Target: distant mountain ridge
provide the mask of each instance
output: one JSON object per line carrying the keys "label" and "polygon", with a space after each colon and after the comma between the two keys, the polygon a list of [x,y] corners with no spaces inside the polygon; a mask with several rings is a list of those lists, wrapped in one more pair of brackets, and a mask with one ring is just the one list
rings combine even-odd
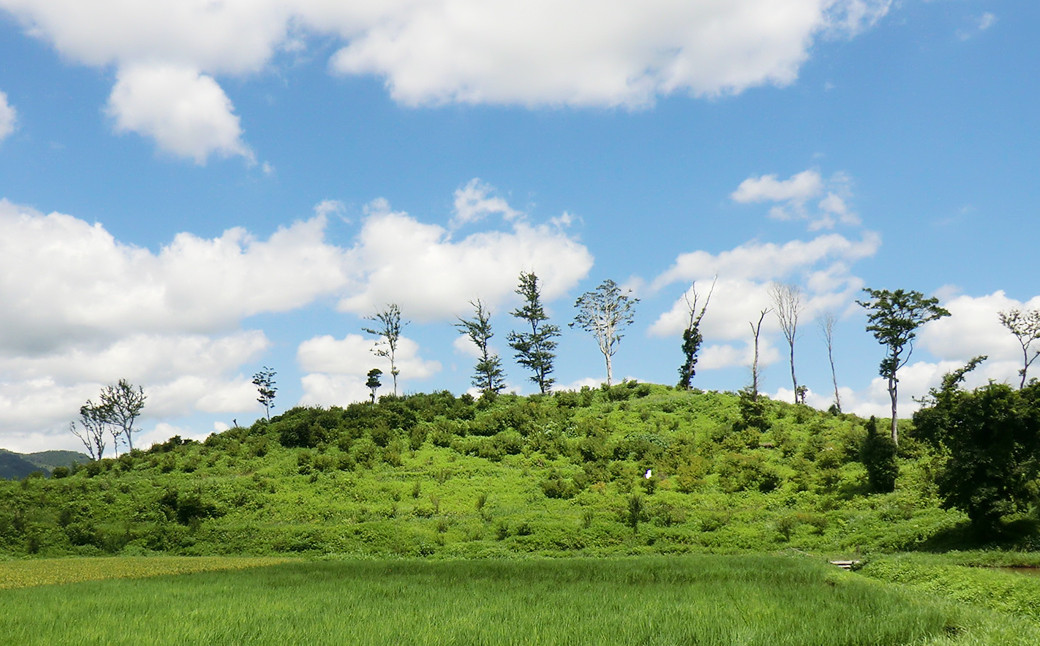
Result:
{"label": "distant mountain ridge", "polygon": [[80,452],[61,450],[53,450],[22,454],[4,449],[0,449],[0,479],[19,479],[24,478],[34,472],[40,472],[46,475],[50,475],[54,468],[61,466],[70,467],[75,464],[90,462],[89,456]]}

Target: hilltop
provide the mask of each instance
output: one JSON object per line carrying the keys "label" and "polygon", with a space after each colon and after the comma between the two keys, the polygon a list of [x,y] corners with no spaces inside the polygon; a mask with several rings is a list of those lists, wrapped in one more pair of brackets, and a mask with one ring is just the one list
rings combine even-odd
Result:
{"label": "hilltop", "polygon": [[680,390],[628,381],[615,386],[542,396],[456,397],[448,392],[382,398],[378,404],[356,404],[343,408],[294,408],[272,419],[214,434],[201,443],[175,437],[148,450],[54,471],[52,476],[0,484],[0,551],[11,554],[183,553],[194,554],[338,553],[343,554],[492,556],[525,553],[613,554],[757,551],[789,548],[830,553],[908,550],[961,543],[965,518],[960,512],[941,509],[932,479],[937,460],[904,423],[896,491],[873,494],[858,452],[866,433],[865,419],[762,398],[763,432],[744,423],[737,394]]}

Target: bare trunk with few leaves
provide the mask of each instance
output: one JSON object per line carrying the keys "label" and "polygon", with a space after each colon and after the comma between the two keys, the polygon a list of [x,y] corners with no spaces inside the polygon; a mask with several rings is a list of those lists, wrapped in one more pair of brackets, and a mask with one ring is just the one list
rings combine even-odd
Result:
{"label": "bare trunk with few leaves", "polygon": [[[684,299],[687,305],[689,320],[683,334],[682,350],[684,357],[684,363],[679,369],[680,379],[676,387],[688,391],[691,387],[692,379],[695,375],[698,355],[703,338],[700,331],[700,325],[711,299],[717,280],[717,275],[713,281],[702,306],[698,309],[699,295],[695,281],[684,295]],[[693,296],[692,303],[689,297],[691,292]]]}
{"label": "bare trunk with few leaves", "polygon": [[795,372],[795,343],[798,321],[801,310],[801,292],[798,286],[786,283],[774,283],[769,290],[775,306],[775,310],[782,332],[789,345],[789,359],[795,404],[800,403],[799,396],[801,392]]}
{"label": "bare trunk with few leaves", "polygon": [[835,315],[831,312],[825,312],[820,323],[824,336],[827,348],[828,358],[832,375],[832,380],[834,389],[835,405],[837,412],[841,412],[842,410],[834,360],[833,355],[833,332],[836,321]]}
{"label": "bare trunk with few leaves", "polygon": [[759,372],[758,368],[759,360],[759,343],[761,328],[764,319],[770,310],[766,308],[760,312],[760,316],[757,323],[749,322],[753,334],[754,344],[754,357],[752,367],[752,382],[751,386],[752,392],[752,400],[757,402],[758,394],[758,390]]}
{"label": "bare trunk with few leaves", "polygon": [[1031,310],[1023,312],[1017,308],[999,312],[999,319],[1002,325],[1015,335],[1020,344],[1023,354],[1023,368],[1019,372],[1021,377],[1020,384],[1020,389],[1026,385],[1028,369],[1040,354],[1040,351],[1035,351],[1030,357],[1030,347],[1034,341],[1040,339],[1040,310]]}

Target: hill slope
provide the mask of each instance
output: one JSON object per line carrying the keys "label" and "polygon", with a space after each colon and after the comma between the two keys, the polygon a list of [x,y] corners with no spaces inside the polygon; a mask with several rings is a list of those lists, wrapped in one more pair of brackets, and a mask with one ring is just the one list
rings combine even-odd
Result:
{"label": "hill slope", "polygon": [[518,553],[578,552],[587,554],[798,549],[844,553],[861,550],[904,550],[937,540],[964,521],[961,513],[939,509],[930,475],[934,460],[906,428],[901,449],[899,481],[894,494],[872,494],[857,453],[865,433],[863,420],[763,399],[766,432],[743,425],[736,394],[680,392],[668,387],[626,383],[615,387],[530,397],[500,396],[492,401],[436,393],[328,409],[295,408],[271,420],[209,436],[203,444],[174,438],[147,451],[86,464],[67,476],[0,485],[0,552],[99,553],[162,551],[178,553],[254,553],[289,552],[485,556]]}

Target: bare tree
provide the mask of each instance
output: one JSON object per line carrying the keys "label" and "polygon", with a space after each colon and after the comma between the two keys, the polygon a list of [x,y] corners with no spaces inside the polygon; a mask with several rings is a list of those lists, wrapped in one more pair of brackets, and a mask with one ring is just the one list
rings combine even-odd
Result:
{"label": "bare tree", "polygon": [[108,416],[103,407],[88,400],[80,409],[80,423],[82,430],[78,429],[75,421],[70,423],[70,430],[85,446],[92,460],[98,460],[102,459],[106,444],[105,436],[106,428],[106,420]]}
{"label": "bare tree", "polygon": [[140,386],[135,387],[123,378],[115,385],[109,385],[103,388],[100,397],[101,405],[105,412],[106,417],[105,422],[111,426],[114,439],[118,440],[119,435],[124,438],[130,451],[133,451],[133,434],[140,430],[134,428],[134,423],[139,416],[143,408],[147,397]]}
{"label": "bare tree", "polygon": [[612,358],[623,335],[621,331],[633,322],[633,308],[640,300],[631,296],[631,290],[623,293],[618,285],[612,279],[606,279],[595,290],[586,292],[579,296],[575,303],[578,312],[570,326],[577,325],[594,335],[606,364],[606,382],[609,387],[612,383]]}
{"label": "bare tree", "polygon": [[836,318],[833,312],[825,312],[820,321],[821,329],[823,333],[827,348],[828,357],[831,369],[835,400],[835,408],[839,413],[842,411],[835,366],[833,355],[833,332]]}
{"label": "bare tree", "polygon": [[366,317],[366,320],[374,321],[380,325],[372,328],[362,328],[364,332],[379,337],[373,350],[375,355],[389,359],[395,397],[398,392],[398,379],[399,371],[396,365],[396,354],[402,329],[408,322],[402,322],[400,308],[395,304],[388,304],[386,309],[373,315]]}
{"label": "bare tree", "polygon": [[758,397],[759,371],[759,342],[761,329],[764,318],[770,312],[769,308],[761,310],[757,324],[753,322],[749,322],[753,334],[754,344],[754,357],[752,367],[752,382],[751,386],[752,394],[752,401],[757,401]]}
{"label": "bare tree", "polygon": [[1040,338],[1040,310],[1035,309],[1024,312],[1016,308],[999,312],[999,318],[1002,325],[1015,335],[1021,346],[1023,354],[1023,369],[1019,371],[1021,377],[1020,389],[1025,386],[1027,378],[1027,372],[1030,366],[1040,354],[1040,351],[1036,351],[1030,356],[1030,347],[1032,343]]}
{"label": "bare tree", "polygon": [[[679,369],[680,378],[677,387],[684,390],[690,390],[692,379],[696,373],[695,369],[701,344],[703,339],[700,329],[701,322],[705,314],[717,281],[716,275],[701,308],[697,309],[699,297],[695,281],[683,296],[687,305],[689,319],[686,327],[683,332],[683,337],[682,349],[684,357],[684,363]],[[689,296],[691,292],[693,296],[692,303]]]}
{"label": "bare tree", "polygon": [[801,291],[798,286],[787,283],[773,283],[770,288],[770,292],[775,308],[775,312],[784,336],[789,346],[789,359],[795,404],[804,403],[804,389],[799,386],[795,372],[795,342],[799,315],[802,309],[801,300]]}

